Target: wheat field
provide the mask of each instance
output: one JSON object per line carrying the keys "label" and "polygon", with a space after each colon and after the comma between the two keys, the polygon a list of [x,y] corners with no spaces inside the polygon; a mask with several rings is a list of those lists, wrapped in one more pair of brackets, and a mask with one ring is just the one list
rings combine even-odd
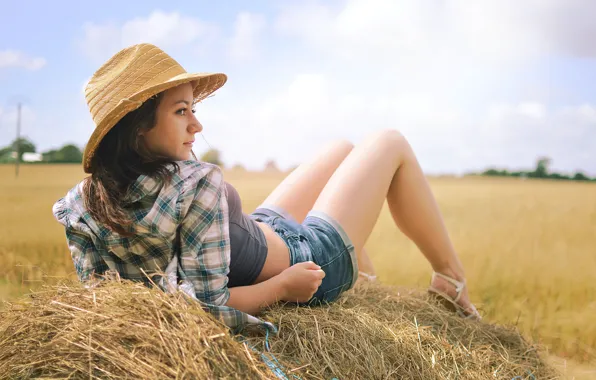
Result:
{"label": "wheat field", "polygon": [[[592,363],[596,355],[596,184],[531,180],[483,178],[460,178],[430,178],[430,182],[455,246],[466,269],[471,296],[487,321],[516,326],[527,336],[549,348],[554,356]],[[0,165],[0,300],[9,301],[43,283],[66,277],[74,278],[73,267],[65,240],[63,228],[54,219],[51,212],[52,204],[85,175],[79,165],[21,165],[19,178],[15,178],[13,166]],[[415,245],[395,228],[386,206],[366,246],[382,283],[410,287],[425,287],[429,282],[430,267]],[[284,173],[250,173],[242,171],[228,171],[225,179],[236,186],[241,195],[245,213],[254,209],[283,178]]]}

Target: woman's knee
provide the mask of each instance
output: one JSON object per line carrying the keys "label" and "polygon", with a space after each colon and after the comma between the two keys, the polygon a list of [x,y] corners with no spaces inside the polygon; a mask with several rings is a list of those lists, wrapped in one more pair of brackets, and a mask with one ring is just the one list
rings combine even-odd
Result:
{"label": "woman's knee", "polygon": [[380,157],[384,160],[395,161],[398,166],[403,162],[413,155],[413,151],[409,143],[404,135],[396,129],[386,129],[380,131],[374,132],[370,139],[368,144],[377,154]]}
{"label": "woman's knee", "polygon": [[410,149],[409,143],[404,135],[399,131],[395,129],[385,129],[373,133],[371,137],[374,144],[379,146],[380,149],[384,148],[392,150],[399,150]]}
{"label": "woman's knee", "polygon": [[327,147],[327,151],[339,152],[338,153],[338,154],[346,156],[354,149],[354,144],[348,140],[346,139],[342,139],[334,141]]}

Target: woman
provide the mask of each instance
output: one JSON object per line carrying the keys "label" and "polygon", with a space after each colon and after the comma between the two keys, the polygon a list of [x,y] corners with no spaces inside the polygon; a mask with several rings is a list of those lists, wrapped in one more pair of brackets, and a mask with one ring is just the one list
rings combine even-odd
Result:
{"label": "woman", "polygon": [[343,292],[353,287],[360,271],[371,274],[372,267],[363,247],[374,226],[386,199],[398,228],[416,243],[433,268],[430,291],[448,301],[461,316],[480,317],[468,297],[463,269],[449,238],[433,196],[410,145],[398,131],[390,130],[375,133],[356,147],[347,142],[336,143],[291,173],[251,215],[243,213],[239,196],[235,189],[224,180],[217,166],[192,160],[192,143],[203,127],[195,117],[193,106],[223,85],[227,78],[222,74],[189,74],[174,60],[154,45],[140,44],[122,50],[107,61],[89,80],[85,93],[96,127],[85,149],[83,161],[84,171],[91,174],[54,205],[54,216],[65,226],[68,243],[79,278],[85,283],[113,272],[122,278],[155,283],[169,289],[181,289],[196,299],[230,327],[240,327],[248,323],[272,326],[254,317],[261,309],[279,301],[315,304],[334,301]]}

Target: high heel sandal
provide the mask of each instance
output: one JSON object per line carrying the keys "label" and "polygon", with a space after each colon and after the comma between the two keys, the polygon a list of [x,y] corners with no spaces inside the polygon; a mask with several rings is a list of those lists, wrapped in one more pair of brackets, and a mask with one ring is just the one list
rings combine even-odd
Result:
{"label": "high heel sandal", "polygon": [[[480,320],[481,317],[474,305],[471,305],[472,312],[466,311],[458,302],[460,299],[466,285],[466,281],[458,281],[448,276],[433,271],[431,282],[431,285],[428,290],[429,294],[437,296],[447,308],[455,313],[462,318]],[[446,293],[432,286],[433,283],[436,276],[440,277],[455,286],[455,289],[457,294],[455,298],[452,297]]]}

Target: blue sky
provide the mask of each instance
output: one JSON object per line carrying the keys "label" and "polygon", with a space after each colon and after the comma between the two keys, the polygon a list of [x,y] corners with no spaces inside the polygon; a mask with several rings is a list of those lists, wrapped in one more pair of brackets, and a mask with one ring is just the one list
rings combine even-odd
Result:
{"label": "blue sky", "polygon": [[[197,109],[208,142],[222,151],[225,164],[241,163],[250,168],[259,168],[271,158],[284,168],[298,164],[330,140],[346,138],[356,143],[370,132],[387,127],[401,130],[409,139],[428,173],[459,173],[493,167],[532,169],[538,156],[551,156],[553,169],[571,173],[579,169],[596,177],[596,64],[596,25],[590,16],[596,13],[596,3],[585,0],[531,0],[521,3],[511,0],[475,2],[452,0],[424,2],[414,0],[270,1],[246,1],[169,3],[145,0],[142,6],[125,1],[79,2],[0,2],[0,147],[9,144],[15,137],[16,103],[24,102],[22,133],[36,143],[40,152],[72,142],[83,147],[94,126],[83,98],[83,84],[106,59],[123,47],[140,42],[156,43],[190,71],[216,71],[228,74],[228,83]],[[194,148],[197,154],[209,148],[201,143]]]}

